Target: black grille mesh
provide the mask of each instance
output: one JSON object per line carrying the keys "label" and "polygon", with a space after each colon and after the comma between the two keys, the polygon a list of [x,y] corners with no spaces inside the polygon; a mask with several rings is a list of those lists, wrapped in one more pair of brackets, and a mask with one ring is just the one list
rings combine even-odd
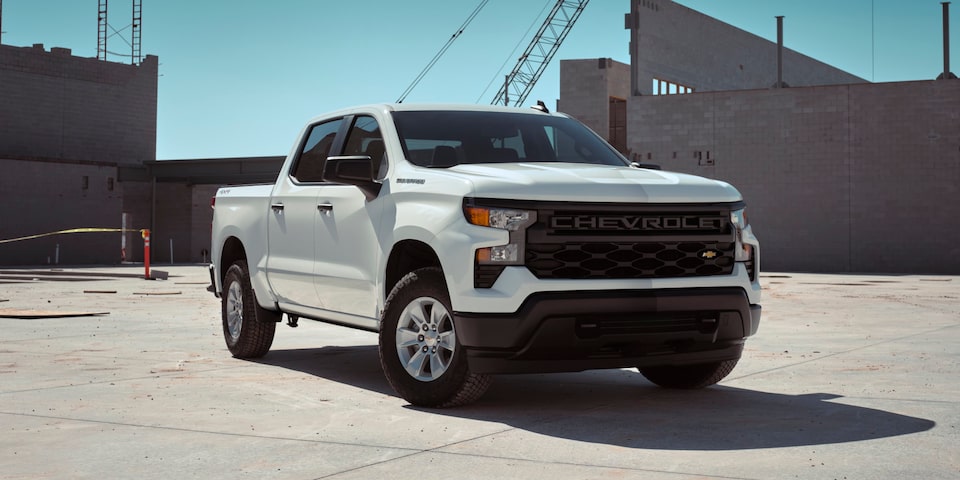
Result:
{"label": "black grille mesh", "polygon": [[654,242],[632,243],[601,242],[542,244],[527,244],[525,265],[534,275],[542,279],[574,279],[597,278],[613,279],[636,278],[662,278],[719,275],[727,275],[732,273],[734,262],[734,243],[684,241],[686,242]]}

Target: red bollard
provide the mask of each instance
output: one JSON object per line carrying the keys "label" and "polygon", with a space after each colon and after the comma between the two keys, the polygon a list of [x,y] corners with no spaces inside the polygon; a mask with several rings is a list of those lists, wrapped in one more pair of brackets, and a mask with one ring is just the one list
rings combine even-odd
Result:
{"label": "red bollard", "polygon": [[150,229],[141,230],[141,234],[144,241],[144,263],[145,269],[144,280],[151,280],[150,273]]}

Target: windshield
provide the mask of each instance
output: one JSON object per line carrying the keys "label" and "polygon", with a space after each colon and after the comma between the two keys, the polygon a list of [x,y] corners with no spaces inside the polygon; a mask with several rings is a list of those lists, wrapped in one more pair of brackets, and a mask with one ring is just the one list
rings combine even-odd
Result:
{"label": "windshield", "polygon": [[579,122],[568,118],[521,113],[465,111],[403,111],[392,113],[406,157],[410,162],[420,166],[441,168],[462,164],[527,162],[564,162],[624,166],[628,163],[611,147]]}

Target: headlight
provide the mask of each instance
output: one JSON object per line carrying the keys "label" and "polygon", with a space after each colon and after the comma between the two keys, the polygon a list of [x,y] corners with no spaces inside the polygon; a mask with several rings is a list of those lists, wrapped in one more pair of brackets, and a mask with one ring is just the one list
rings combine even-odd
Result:
{"label": "headlight", "polygon": [[742,238],[742,231],[749,226],[748,219],[745,209],[740,209],[731,212],[731,222],[734,226],[736,230],[736,245],[735,260],[739,262],[746,262],[751,260],[753,256],[752,247],[751,245],[743,243]]}
{"label": "headlight", "polygon": [[533,212],[522,210],[495,208],[474,207],[464,207],[464,213],[469,223],[476,225],[513,231],[517,231],[533,223],[532,220],[535,216]]}
{"label": "headlight", "polygon": [[522,264],[519,253],[520,249],[517,244],[508,244],[506,245],[483,248],[476,250],[476,259],[479,264],[499,264],[503,265],[518,264]]}
{"label": "headlight", "polygon": [[746,209],[740,209],[731,212],[731,222],[738,230],[742,230],[748,226],[748,220],[746,212]]}
{"label": "headlight", "polygon": [[475,262],[479,265],[523,265],[524,260],[525,229],[536,222],[536,212],[527,210],[504,208],[496,208],[464,205],[464,215],[470,224],[509,231],[509,240],[507,244],[476,249]]}

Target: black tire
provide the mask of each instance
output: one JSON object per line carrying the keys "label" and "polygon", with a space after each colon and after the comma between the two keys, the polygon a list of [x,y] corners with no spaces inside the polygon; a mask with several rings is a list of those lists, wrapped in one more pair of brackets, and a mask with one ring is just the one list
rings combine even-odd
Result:
{"label": "black tire", "polygon": [[263,309],[258,303],[252,287],[246,262],[241,260],[234,263],[229,267],[224,277],[222,298],[222,322],[224,338],[227,346],[235,358],[258,358],[263,356],[269,351],[275,335],[276,325],[283,313]]}
{"label": "black tire", "polygon": [[488,375],[474,374],[469,371],[466,356],[457,339],[451,305],[442,271],[438,268],[422,268],[406,275],[396,284],[388,297],[382,316],[379,337],[379,349],[381,364],[388,382],[400,396],[414,405],[425,407],[450,407],[468,404],[480,398],[490,385],[491,379]]}
{"label": "black tire", "polygon": [[638,369],[643,376],[653,383],[662,387],[676,389],[701,389],[716,384],[730,373],[738,363],[738,359],[717,362],[693,365],[673,366],[645,367]]}

